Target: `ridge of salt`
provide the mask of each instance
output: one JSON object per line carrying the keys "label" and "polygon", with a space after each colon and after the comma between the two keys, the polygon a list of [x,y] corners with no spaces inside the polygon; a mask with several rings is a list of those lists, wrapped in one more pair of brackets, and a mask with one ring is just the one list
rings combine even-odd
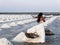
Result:
{"label": "ridge of salt", "polygon": [[4,24],[0,27],[3,28],[9,28],[11,27],[7,24]]}
{"label": "ridge of salt", "polygon": [[20,21],[18,22],[17,23],[17,24],[22,25],[25,23],[21,21]]}
{"label": "ridge of salt", "polygon": [[16,26],[18,25],[14,22],[13,22],[9,25],[12,26]]}
{"label": "ridge of salt", "polygon": [[0,45],[13,45],[10,41],[5,38],[1,38],[0,41]]}

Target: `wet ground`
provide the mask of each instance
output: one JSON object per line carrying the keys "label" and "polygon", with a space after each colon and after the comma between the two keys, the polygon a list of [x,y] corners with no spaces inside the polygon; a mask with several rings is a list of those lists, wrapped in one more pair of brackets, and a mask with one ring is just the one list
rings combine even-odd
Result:
{"label": "wet ground", "polygon": [[[11,42],[15,45],[60,45],[60,18],[57,18],[57,19],[52,22],[52,23],[47,26],[47,28],[51,30],[51,31],[55,33],[55,35],[51,36],[46,36],[46,42],[44,44],[38,43],[40,44],[27,43],[23,43]],[[4,37],[11,41],[14,37],[22,31],[24,31],[24,32],[31,27],[35,25],[36,22],[32,22],[22,25],[18,25],[14,27],[4,29],[0,29],[0,38]]]}

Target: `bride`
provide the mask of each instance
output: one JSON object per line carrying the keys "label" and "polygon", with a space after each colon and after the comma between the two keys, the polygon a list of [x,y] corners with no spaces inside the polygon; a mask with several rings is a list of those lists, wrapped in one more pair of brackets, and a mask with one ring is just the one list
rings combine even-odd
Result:
{"label": "bride", "polygon": [[[44,43],[45,41],[45,31],[44,27],[48,25],[47,24],[51,23],[52,21],[56,19],[56,17],[52,18],[49,20],[45,22],[45,20],[43,16],[43,13],[39,13],[37,21],[37,25],[33,26],[32,28],[28,29],[26,33],[24,32],[22,32],[16,36],[13,40],[13,41],[20,42],[25,42],[38,43]],[[50,22],[49,23],[49,21],[50,21]]]}

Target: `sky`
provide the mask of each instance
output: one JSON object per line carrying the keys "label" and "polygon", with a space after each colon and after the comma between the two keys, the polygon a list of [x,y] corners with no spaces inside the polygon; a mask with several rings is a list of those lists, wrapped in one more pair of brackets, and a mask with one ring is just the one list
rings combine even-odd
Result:
{"label": "sky", "polygon": [[0,12],[60,12],[60,0],[0,0]]}

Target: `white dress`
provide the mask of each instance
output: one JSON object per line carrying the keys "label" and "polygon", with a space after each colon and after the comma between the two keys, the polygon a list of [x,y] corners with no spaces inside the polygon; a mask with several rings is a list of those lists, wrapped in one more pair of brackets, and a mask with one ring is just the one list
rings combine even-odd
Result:
{"label": "white dress", "polygon": [[35,32],[40,36],[38,38],[30,39],[32,38],[27,38],[24,32],[22,32],[16,36],[13,40],[13,41],[20,42],[26,42],[39,43],[44,43],[45,41],[45,33],[44,26],[46,26],[58,17],[52,17],[52,18],[48,20],[45,22],[39,24],[35,26],[34,26],[26,31],[28,32],[26,33],[35,33]]}
{"label": "white dress", "polygon": [[44,43],[45,41],[45,32],[44,27],[44,23],[41,23],[27,30],[27,33],[36,33],[40,36],[37,38],[28,40],[27,42],[39,43]]}

